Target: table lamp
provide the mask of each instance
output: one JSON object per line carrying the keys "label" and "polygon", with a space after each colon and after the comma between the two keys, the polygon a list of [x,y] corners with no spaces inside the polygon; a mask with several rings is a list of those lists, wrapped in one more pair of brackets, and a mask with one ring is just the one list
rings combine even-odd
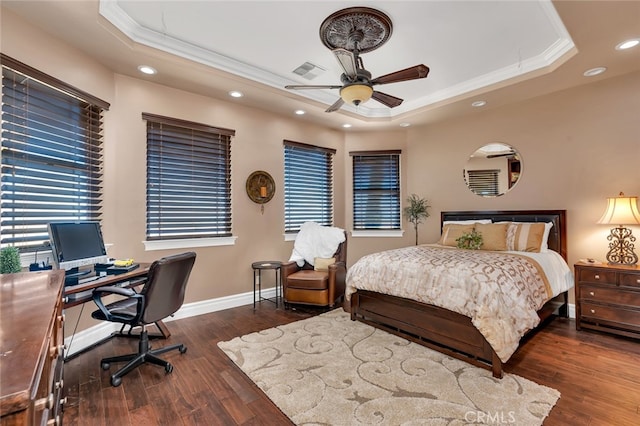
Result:
{"label": "table lamp", "polygon": [[619,196],[608,198],[608,205],[605,212],[598,222],[600,224],[613,224],[618,226],[611,229],[611,234],[606,238],[610,241],[609,246],[609,251],[606,256],[607,260],[610,264],[635,265],[638,261],[638,257],[634,251],[634,243],[636,239],[632,234],[632,230],[622,225],[635,225],[640,224],[640,212],[638,211],[637,196],[625,197],[624,193],[620,192]]}

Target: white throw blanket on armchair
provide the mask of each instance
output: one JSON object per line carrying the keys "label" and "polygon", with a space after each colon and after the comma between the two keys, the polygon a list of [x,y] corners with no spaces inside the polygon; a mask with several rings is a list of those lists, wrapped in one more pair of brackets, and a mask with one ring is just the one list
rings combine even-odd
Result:
{"label": "white throw blanket on armchair", "polygon": [[344,230],[340,228],[322,226],[315,222],[305,222],[301,227],[296,237],[290,261],[295,261],[301,268],[305,261],[314,266],[314,258],[329,258],[333,256],[337,250],[338,246],[345,240]]}

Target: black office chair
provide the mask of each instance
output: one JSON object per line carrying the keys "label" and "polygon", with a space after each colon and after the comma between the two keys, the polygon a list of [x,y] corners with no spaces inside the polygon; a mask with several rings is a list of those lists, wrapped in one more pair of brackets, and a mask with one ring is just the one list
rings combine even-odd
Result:
{"label": "black office chair", "polygon": [[[129,362],[111,376],[111,385],[115,387],[119,386],[124,375],[146,362],[164,366],[166,374],[172,372],[173,366],[168,362],[158,357],[157,355],[176,349],[185,354],[187,348],[182,344],[169,345],[152,351],[146,326],[161,320],[173,314],[182,306],[186,287],[190,273],[195,262],[196,254],[191,252],[181,254],[165,257],[154,262],[149,269],[147,281],[139,293],[130,288],[107,286],[96,288],[93,292],[93,299],[99,309],[92,313],[92,317],[96,319],[125,324],[134,327],[141,326],[139,348],[137,353],[127,355],[105,358],[101,360],[101,365],[104,370],[108,370],[112,362]],[[105,306],[102,300],[103,296],[113,294],[124,296],[127,298],[112,303]]]}

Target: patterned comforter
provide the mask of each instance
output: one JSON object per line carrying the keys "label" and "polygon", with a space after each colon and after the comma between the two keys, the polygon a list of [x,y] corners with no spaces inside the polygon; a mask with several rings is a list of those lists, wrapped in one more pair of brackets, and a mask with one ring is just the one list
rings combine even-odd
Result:
{"label": "patterned comforter", "polygon": [[526,256],[503,252],[472,250],[464,250],[441,246],[421,245],[376,253],[362,257],[348,270],[346,294],[347,301],[358,288],[415,300],[447,309],[469,317],[474,325],[483,335],[503,362],[507,361],[517,348],[521,337],[540,322],[537,312],[546,302],[554,296],[546,276],[538,262]]}

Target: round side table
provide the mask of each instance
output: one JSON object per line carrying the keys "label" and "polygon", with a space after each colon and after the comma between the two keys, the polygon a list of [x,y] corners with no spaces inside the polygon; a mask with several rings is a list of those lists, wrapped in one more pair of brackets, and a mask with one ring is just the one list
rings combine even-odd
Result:
{"label": "round side table", "polygon": [[[281,266],[282,262],[278,261],[260,261],[252,263],[252,266],[254,278],[253,283],[253,307],[255,311],[256,301],[261,302],[259,301],[266,300],[275,303],[276,307],[278,306],[278,300],[281,290]],[[261,272],[264,270],[274,270],[275,276],[275,298],[266,298],[262,297],[261,292],[262,281],[261,278]],[[256,288],[257,290],[257,298],[256,295]]]}

